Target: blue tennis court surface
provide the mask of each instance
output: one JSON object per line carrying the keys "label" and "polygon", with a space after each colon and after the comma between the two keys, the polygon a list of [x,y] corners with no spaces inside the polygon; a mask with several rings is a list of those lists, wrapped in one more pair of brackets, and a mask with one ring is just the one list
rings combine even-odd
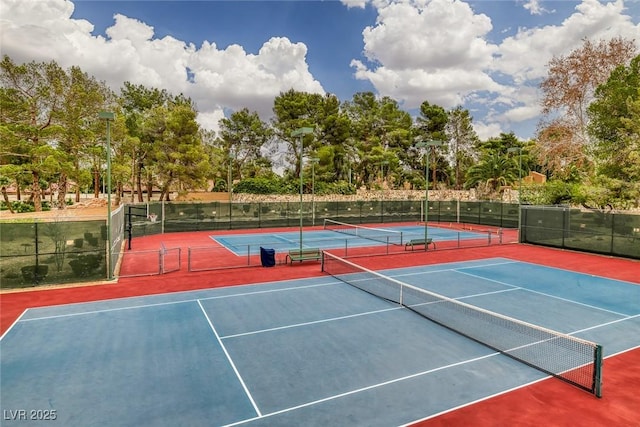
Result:
{"label": "blue tennis court surface", "polygon": [[[369,234],[376,235],[375,240],[327,230],[315,231],[303,231],[303,247],[312,248],[327,249],[343,248],[347,239],[350,247],[380,246],[386,243],[384,231],[402,233],[402,238],[404,242],[414,239],[424,237],[424,226],[415,226],[388,226],[378,228],[381,234],[377,235],[375,231]],[[242,256],[246,255],[248,247],[251,254],[258,254],[260,246],[275,249],[279,251],[285,251],[300,248],[300,231],[289,232],[227,235],[221,236],[211,236],[211,238],[237,255]],[[486,238],[486,233],[467,231],[459,231],[429,226],[427,235],[436,242],[451,240],[461,240]],[[388,243],[399,242],[399,237],[390,235]]]}
{"label": "blue tennis court surface", "polygon": [[[55,411],[57,424],[67,426],[118,425],[154,426],[275,425],[328,425],[395,426],[414,422],[546,378],[544,374],[427,320],[406,309],[327,277],[65,305],[27,310],[1,339],[2,414],[15,414],[8,411]],[[382,273],[400,280],[486,309],[603,344],[605,357],[640,346],[640,285],[498,258],[482,260],[389,270]],[[37,422],[3,418],[3,426],[51,425],[50,421]]]}

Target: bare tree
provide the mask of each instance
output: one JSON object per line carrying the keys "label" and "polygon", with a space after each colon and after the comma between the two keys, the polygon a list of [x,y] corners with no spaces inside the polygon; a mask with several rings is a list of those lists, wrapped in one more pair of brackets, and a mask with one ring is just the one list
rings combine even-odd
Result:
{"label": "bare tree", "polygon": [[617,66],[628,63],[635,55],[637,49],[633,40],[617,37],[609,40],[601,40],[595,43],[585,38],[581,47],[572,51],[566,56],[555,56],[548,64],[548,76],[540,85],[543,93],[542,106],[543,118],[538,126],[538,151],[541,163],[549,170],[559,176],[566,175],[566,170],[576,166],[583,167],[591,162],[586,149],[589,145],[587,108],[594,98],[594,92],[599,85],[605,83],[610,74]]}

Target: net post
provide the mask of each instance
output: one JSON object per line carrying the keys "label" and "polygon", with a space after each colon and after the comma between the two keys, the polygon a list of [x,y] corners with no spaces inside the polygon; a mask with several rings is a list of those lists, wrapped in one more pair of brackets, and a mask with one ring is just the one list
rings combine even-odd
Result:
{"label": "net post", "polygon": [[601,398],[602,396],[602,376],[603,354],[603,349],[601,345],[596,345],[594,349],[594,370],[593,387],[593,391],[596,397]]}
{"label": "net post", "polygon": [[325,272],[325,251],[321,251],[321,272]]}

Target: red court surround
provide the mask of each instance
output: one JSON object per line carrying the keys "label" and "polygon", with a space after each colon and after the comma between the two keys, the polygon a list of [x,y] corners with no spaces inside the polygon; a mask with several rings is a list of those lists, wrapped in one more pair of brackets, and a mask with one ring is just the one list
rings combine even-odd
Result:
{"label": "red court surround", "polygon": [[[640,426],[640,348],[605,360],[603,395],[600,399],[558,380],[550,379],[417,423],[416,426],[474,426],[478,427],[501,426]],[[319,262],[305,262],[293,265],[278,265],[272,268],[254,267],[194,273],[190,273],[184,268],[180,271],[160,276],[121,279],[117,283],[99,284],[47,289],[31,289],[18,292],[3,292],[0,296],[0,330],[3,334],[26,308],[90,301],[255,283],[304,278],[322,275]],[[636,261],[521,244],[508,244],[495,246],[454,250],[419,251],[397,255],[354,258],[354,262],[372,269],[381,269],[498,257],[503,257],[581,272],[640,284],[640,262]],[[208,233],[179,233],[149,236],[134,241],[137,249],[158,248],[161,240],[168,247],[188,242],[193,245],[210,241]]]}

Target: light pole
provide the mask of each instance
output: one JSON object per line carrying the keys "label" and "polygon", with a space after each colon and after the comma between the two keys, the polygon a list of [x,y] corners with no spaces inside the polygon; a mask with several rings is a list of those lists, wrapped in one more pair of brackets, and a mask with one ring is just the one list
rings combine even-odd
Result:
{"label": "light pole", "polygon": [[385,181],[384,169],[385,165],[388,165],[389,163],[388,161],[384,160],[380,162],[381,170],[381,179],[380,183],[381,187],[384,187],[383,184],[386,180]]}
{"label": "light pole", "polygon": [[303,141],[304,135],[312,133],[314,129],[311,127],[302,127],[295,130],[291,132],[291,137],[299,136],[300,138],[299,156],[300,174],[299,192],[300,200],[300,210],[299,214],[300,218],[299,237],[299,245],[300,253],[302,253],[303,243],[303,176],[302,162],[303,158]]}
{"label": "light pole", "polygon": [[507,152],[511,153],[518,152],[519,154],[519,172],[518,203],[518,231],[519,239],[520,241],[521,227],[521,206],[522,202],[521,199],[521,195],[522,187],[521,189],[522,179],[522,147],[512,147],[507,149]]}
{"label": "light pole", "polygon": [[106,139],[107,147],[106,151],[107,159],[107,241],[108,245],[107,254],[107,268],[108,280],[112,280],[112,264],[111,219],[111,158],[110,135],[110,124],[115,118],[115,113],[103,111],[98,114],[99,119],[106,121]]}
{"label": "light pole", "polygon": [[428,213],[429,205],[428,207],[429,180],[428,176],[429,170],[429,155],[431,148],[443,145],[442,141],[431,140],[427,141],[421,141],[416,144],[417,148],[426,148],[425,159],[425,197],[424,220],[425,220],[424,237],[425,242],[424,246],[426,251],[428,247],[427,241],[428,237]]}
{"label": "light pole", "polygon": [[308,160],[311,162],[312,168],[312,225],[315,226],[315,164],[319,162],[320,159],[316,157],[312,157]]}
{"label": "light pole", "polygon": [[228,184],[227,186],[229,202],[229,209],[231,212],[232,194],[232,175],[233,159],[232,148],[230,145],[229,150],[229,155],[228,176]]}

